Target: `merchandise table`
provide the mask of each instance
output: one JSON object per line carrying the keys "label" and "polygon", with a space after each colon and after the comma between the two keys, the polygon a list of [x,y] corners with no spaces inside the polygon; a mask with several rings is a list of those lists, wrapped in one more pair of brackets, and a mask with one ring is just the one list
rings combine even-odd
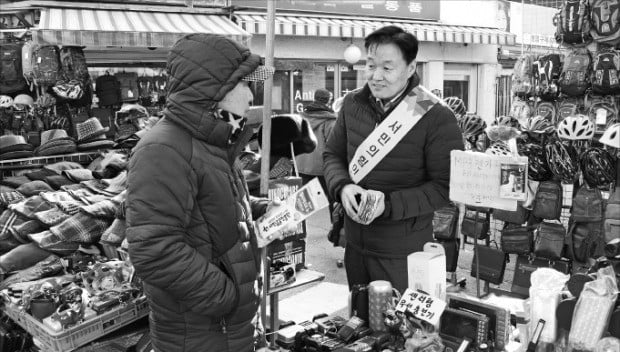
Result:
{"label": "merchandise table", "polygon": [[[279,293],[288,290],[309,284],[321,281],[325,278],[324,274],[316,271],[305,269],[301,269],[296,272],[296,280],[289,284],[276,287],[269,289],[267,293],[269,297],[269,304],[270,310],[269,325],[273,332],[277,330],[276,326],[278,321],[279,314],[278,309],[279,304],[278,299]],[[275,337],[273,337],[270,344],[272,346],[276,346]]]}

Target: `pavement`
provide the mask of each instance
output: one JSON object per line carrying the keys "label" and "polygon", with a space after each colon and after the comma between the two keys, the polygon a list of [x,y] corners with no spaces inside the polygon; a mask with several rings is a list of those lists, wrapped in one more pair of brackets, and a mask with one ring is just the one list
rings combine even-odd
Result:
{"label": "pavement", "polygon": [[[327,239],[327,234],[331,225],[328,210],[324,209],[309,217],[306,224],[307,231],[306,248],[306,268],[323,273],[326,277],[321,282],[311,284],[288,290],[279,293],[279,318],[281,322],[292,320],[298,322],[311,319],[316,314],[323,313],[339,315],[345,318],[349,316],[348,305],[348,288],[345,269],[337,265],[338,261],[344,258],[344,248],[333,246]],[[470,275],[471,265],[473,257],[473,240],[469,239],[465,246],[461,246],[456,273],[457,279],[465,279],[465,287],[455,286],[449,287],[448,291],[456,291],[473,296],[477,296],[476,279]],[[507,264],[503,283],[499,285],[489,285],[492,288],[509,291],[512,281],[516,259],[513,254]],[[497,232],[498,224],[491,224],[492,240]],[[483,294],[485,290],[484,283],[480,282],[480,293]],[[485,241],[478,241],[481,245]],[[452,274],[448,273],[449,279]]]}

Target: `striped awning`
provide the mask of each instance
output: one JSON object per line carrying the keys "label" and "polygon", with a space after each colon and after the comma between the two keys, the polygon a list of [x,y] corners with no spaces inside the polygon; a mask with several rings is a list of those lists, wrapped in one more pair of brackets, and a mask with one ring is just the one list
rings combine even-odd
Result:
{"label": "striped awning", "polygon": [[[345,38],[363,38],[376,29],[388,25],[397,25],[414,34],[420,41],[479,44],[515,45],[515,35],[498,29],[492,28],[450,25],[435,23],[408,21],[391,21],[377,20],[312,17],[300,15],[288,15],[284,16],[276,16],[275,35],[300,36],[334,37]],[[266,15],[260,14],[238,14],[236,16],[242,28],[252,34],[266,34]]]}
{"label": "striped awning", "polygon": [[33,40],[38,43],[47,44],[108,47],[106,46],[135,47],[171,47],[181,36],[192,33],[210,33],[223,35],[247,44],[252,36],[224,16],[211,14],[177,13],[138,11],[131,11],[87,9],[48,8],[42,10],[39,24],[37,28],[33,28]]}

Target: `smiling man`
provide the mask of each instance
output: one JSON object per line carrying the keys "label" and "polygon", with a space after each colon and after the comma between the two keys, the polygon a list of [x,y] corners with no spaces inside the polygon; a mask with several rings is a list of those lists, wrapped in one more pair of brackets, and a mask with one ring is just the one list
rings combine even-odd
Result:
{"label": "smiling man", "polygon": [[[367,85],[347,95],[324,151],[324,169],[328,190],[345,208],[345,231],[347,239],[345,262],[349,286],[368,283],[375,280],[387,280],[402,293],[408,286],[406,257],[413,252],[421,251],[425,243],[432,240],[432,220],[434,211],[449,202],[450,150],[463,150],[462,138],[454,114],[434,95],[419,84],[419,78],[416,74],[416,58],[419,45],[416,37],[397,26],[387,26],[377,30],[365,38]],[[376,199],[378,205],[369,211],[359,205]]]}

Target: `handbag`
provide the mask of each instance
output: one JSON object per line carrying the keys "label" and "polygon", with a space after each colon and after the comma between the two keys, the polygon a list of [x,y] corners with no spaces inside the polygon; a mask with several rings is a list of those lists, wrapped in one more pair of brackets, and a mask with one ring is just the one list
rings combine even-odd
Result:
{"label": "handbag", "polygon": [[501,232],[501,237],[500,241],[503,252],[509,254],[511,253],[528,255],[532,251],[534,240],[534,232],[532,227],[522,226],[506,226]]}
{"label": "handbag", "polygon": [[566,235],[566,230],[562,224],[551,223],[547,222],[542,222],[536,230],[536,237],[534,247],[535,256],[553,260],[561,258]]}
{"label": "handbag", "polygon": [[529,297],[529,288],[531,287],[531,283],[530,279],[532,272],[539,268],[546,267],[552,268],[566,274],[570,274],[572,269],[572,262],[566,259],[562,259],[554,261],[542,258],[538,258],[533,256],[523,255],[518,255],[516,261],[512,285],[510,291],[520,296],[525,298]]}
{"label": "handbag", "polygon": [[433,223],[433,231],[435,239],[442,240],[452,240],[457,237],[456,230],[459,217],[459,210],[454,204],[450,204],[435,211],[432,223]]}
{"label": "handbag", "polygon": [[477,246],[475,250],[471,266],[471,276],[476,277],[476,266],[477,262],[476,258],[478,257],[478,271],[480,279],[496,285],[502,284],[506,265],[506,254],[498,248],[494,248],[485,246]]}
{"label": "handbag", "polygon": [[490,221],[486,213],[477,212],[470,210],[466,210],[465,215],[461,224],[461,233],[466,236],[471,237],[478,239],[486,239],[489,234]]}
{"label": "handbag", "polygon": [[516,211],[510,211],[499,209],[493,209],[493,215],[494,219],[506,222],[507,223],[517,224],[521,224],[525,223],[528,219],[529,215],[529,211],[523,207],[521,202],[518,202]]}

